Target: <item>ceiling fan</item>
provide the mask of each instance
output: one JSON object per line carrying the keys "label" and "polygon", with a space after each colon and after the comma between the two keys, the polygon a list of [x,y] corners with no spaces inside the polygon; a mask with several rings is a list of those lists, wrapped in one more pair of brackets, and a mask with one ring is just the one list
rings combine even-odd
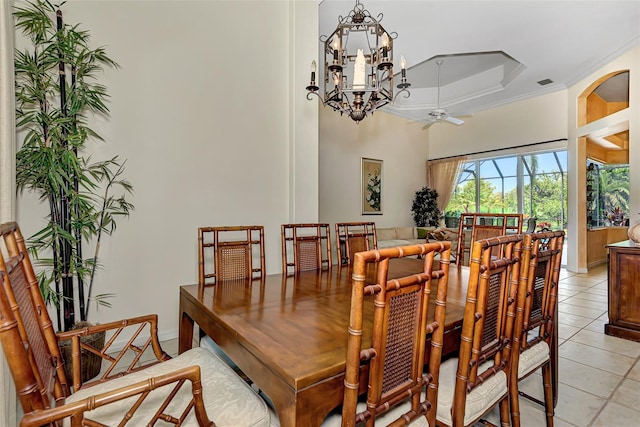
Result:
{"label": "ceiling fan", "polygon": [[440,107],[440,92],[441,88],[440,79],[441,66],[443,62],[441,59],[435,62],[438,66],[438,77],[437,108],[433,110],[428,112],[427,117],[427,124],[424,126],[427,127],[434,123],[439,122],[445,121],[457,125],[461,125],[465,122],[458,118],[452,116],[448,113],[446,109]]}

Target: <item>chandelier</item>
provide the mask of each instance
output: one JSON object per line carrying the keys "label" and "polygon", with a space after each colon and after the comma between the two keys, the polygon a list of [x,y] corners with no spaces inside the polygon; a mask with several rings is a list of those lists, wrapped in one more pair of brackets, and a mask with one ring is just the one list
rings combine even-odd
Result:
{"label": "chandelier", "polygon": [[311,95],[316,95],[324,105],[345,114],[358,123],[376,110],[394,101],[395,97],[404,92],[407,98],[410,94],[408,90],[410,84],[406,80],[406,62],[401,55],[401,81],[396,87],[400,90],[394,95],[393,52],[393,41],[397,36],[397,32],[389,33],[380,25],[383,15],[379,14],[376,19],[356,0],[355,8],[345,17],[339,16],[337,29],[329,36],[323,36],[319,39],[324,45],[324,63],[323,96],[319,92],[319,88],[316,82],[316,60],[311,63],[311,81],[307,88],[307,99],[312,100]]}

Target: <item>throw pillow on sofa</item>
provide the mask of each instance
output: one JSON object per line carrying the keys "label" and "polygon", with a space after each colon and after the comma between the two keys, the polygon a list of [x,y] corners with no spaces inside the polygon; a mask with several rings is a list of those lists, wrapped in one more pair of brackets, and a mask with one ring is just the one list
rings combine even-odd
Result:
{"label": "throw pillow on sofa", "polygon": [[397,239],[404,240],[410,240],[415,238],[414,235],[414,228],[412,227],[396,227],[395,230],[396,228]]}

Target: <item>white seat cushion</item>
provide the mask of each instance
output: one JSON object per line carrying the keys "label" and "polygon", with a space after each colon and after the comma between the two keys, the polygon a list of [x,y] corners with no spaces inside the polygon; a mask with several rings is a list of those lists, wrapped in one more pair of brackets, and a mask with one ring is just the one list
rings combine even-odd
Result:
{"label": "white seat cushion", "polygon": [[[493,407],[500,399],[507,394],[507,376],[502,370],[491,377],[482,384],[476,387],[467,395],[465,409],[464,426],[468,425],[483,415],[488,409]],[[452,409],[455,384],[457,370],[458,358],[452,358],[442,363],[439,376],[439,384],[437,408],[437,419],[447,425],[452,425]],[[492,361],[487,361],[479,367],[479,373],[492,364]]]}
{"label": "white seat cushion", "polygon": [[540,341],[520,354],[518,365],[518,379],[522,378],[539,367],[550,359],[550,350],[548,344],[544,341]]}
{"label": "white seat cushion", "polygon": [[[376,418],[376,425],[386,426],[407,412],[411,409],[411,402],[408,400],[394,407],[389,411],[381,415]],[[340,427],[342,419],[341,414],[341,406],[328,415],[322,423],[322,427]],[[409,425],[413,427],[429,427],[427,420],[425,416],[420,416],[411,422]],[[366,408],[366,402],[358,402],[357,409],[358,412],[363,412]],[[424,400],[424,392],[422,398]]]}
{"label": "white seat cushion", "polygon": [[[209,417],[218,427],[259,426],[270,426],[270,415],[266,404],[237,374],[215,355],[203,348],[194,348],[168,361],[157,364],[143,370],[100,384],[80,390],[69,397],[66,402],[74,402],[90,396],[133,384],[153,376],[158,376],[185,367],[195,365],[200,366],[204,403]],[[106,425],[116,425],[138,396],[136,396],[87,412],[87,416]],[[147,420],[154,414],[162,400],[174,384],[170,384],[152,392],[134,415],[128,424],[133,426],[146,425]],[[192,396],[190,384],[187,380],[169,406],[169,413],[177,417],[180,412],[170,411],[173,407],[184,408]],[[198,426],[193,409],[183,425],[188,426]]]}
{"label": "white seat cushion", "polygon": [[394,239],[392,240],[378,240],[377,242],[379,250],[380,249],[391,247],[404,246],[410,245],[410,243],[408,240]]}

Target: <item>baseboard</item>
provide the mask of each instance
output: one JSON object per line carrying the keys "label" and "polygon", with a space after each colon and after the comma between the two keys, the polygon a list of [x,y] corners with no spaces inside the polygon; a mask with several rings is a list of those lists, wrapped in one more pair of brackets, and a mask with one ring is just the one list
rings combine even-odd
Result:
{"label": "baseboard", "polygon": [[[174,339],[178,338],[178,329],[171,329],[173,330],[161,331],[158,332],[158,337],[160,342]],[[128,342],[128,339],[119,339],[114,342],[110,348],[108,352],[117,352],[121,351]],[[134,345],[142,345],[146,339],[146,337],[142,337],[134,341]]]}

